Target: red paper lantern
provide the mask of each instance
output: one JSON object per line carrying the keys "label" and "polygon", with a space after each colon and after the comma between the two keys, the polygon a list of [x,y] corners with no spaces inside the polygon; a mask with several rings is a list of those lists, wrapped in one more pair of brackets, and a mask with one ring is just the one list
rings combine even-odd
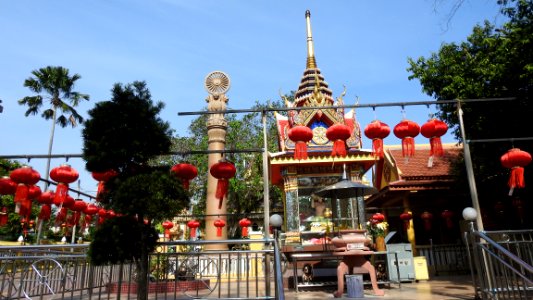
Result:
{"label": "red paper lantern", "polygon": [[198,170],[197,169],[194,165],[186,163],[180,163],[175,165],[171,168],[171,172],[181,179],[184,189],[188,190],[189,188],[189,184],[190,180],[194,179],[198,174]]}
{"label": "red paper lantern", "polygon": [[58,183],[56,189],[54,197],[54,203],[59,206],[64,202],[67,196],[68,192],[68,184],[69,184],[77,180],[80,174],[68,164],[64,164],[60,166],[55,168],[50,171],[50,178]]}
{"label": "red paper lantern", "polygon": [[327,129],[326,133],[326,137],[331,141],[333,141],[333,146],[331,156],[335,156],[344,157],[347,155],[346,145],[346,141],[351,137],[351,131],[350,127],[344,124],[334,124]]}
{"label": "red paper lantern", "polygon": [[447,133],[448,127],[446,123],[440,120],[434,118],[423,124],[420,130],[421,134],[425,137],[430,139],[430,156],[443,156],[444,152],[442,146],[441,138],[440,137]]}
{"label": "red paper lantern", "polygon": [[7,176],[4,176],[0,178],[0,195],[11,195],[15,194],[17,187],[17,183],[16,183]]}
{"label": "red paper lantern", "polygon": [[101,198],[105,190],[105,183],[118,175],[118,172],[114,170],[106,170],[108,171],[98,172],[92,172],[91,174],[94,180],[98,181],[98,186],[97,190],[96,199],[97,201],[101,201]]}
{"label": "red paper lantern", "polygon": [[170,221],[165,221],[162,224],[163,229],[164,227],[164,236],[168,238],[170,237],[170,228],[171,230],[174,226],[174,223]]}
{"label": "red paper lantern", "polygon": [[86,209],[87,205],[83,200],[79,199],[75,200],[75,201],[70,208],[73,211],[78,212],[82,212]]}
{"label": "red paper lantern", "polygon": [[98,213],[99,209],[96,205],[92,204],[90,204],[84,209],[84,213],[87,215],[93,215]]}
{"label": "red paper lantern", "polygon": [[364,133],[367,138],[372,139],[372,147],[374,155],[377,157],[383,158],[384,156],[383,139],[387,137],[390,133],[390,128],[387,124],[382,122],[378,120],[374,120],[369,124],[365,127]]}
{"label": "red paper lantern", "polygon": [[210,169],[210,174],[217,179],[218,179],[216,192],[215,197],[219,200],[219,204],[218,209],[221,209],[222,205],[223,198],[224,198],[228,190],[229,183],[229,179],[234,177],[236,173],[236,169],[233,163],[226,161],[223,157],[219,162],[212,165]]}
{"label": "red paper lantern", "polygon": [[220,237],[222,236],[222,228],[226,225],[225,221],[221,219],[218,219],[214,221],[214,226],[217,227],[217,236]]}
{"label": "red paper lantern", "polygon": [[17,187],[15,192],[14,201],[16,204],[15,212],[17,213],[19,212],[22,201],[28,199],[29,187],[31,185],[35,185],[40,179],[40,174],[29,166],[24,166],[14,170],[10,174],[10,179],[17,183]]}
{"label": "red paper lantern", "polygon": [[239,226],[241,226],[241,235],[243,238],[248,236],[248,227],[251,226],[251,221],[249,219],[245,218],[244,218],[239,221]]}
{"label": "red paper lantern", "polygon": [[99,225],[103,224],[107,215],[107,211],[103,208],[100,208],[98,211],[98,223]]}
{"label": "red paper lantern", "polygon": [[424,227],[426,231],[431,231],[432,224],[431,223],[431,222],[433,218],[433,214],[432,214],[429,212],[426,211],[422,213],[421,216],[420,216],[424,223]]}
{"label": "red paper lantern", "polygon": [[403,120],[395,126],[393,131],[396,137],[402,139],[402,155],[405,157],[409,157],[414,156],[415,152],[415,146],[414,139],[420,132],[420,126],[416,122],[408,120]]}
{"label": "red paper lantern", "polygon": [[53,204],[59,207],[71,208],[75,201],[74,198],[69,195],[67,195],[67,196],[62,203],[58,201],[60,200],[60,199],[54,196],[53,200]]}
{"label": "red paper lantern", "polygon": [[302,160],[308,158],[307,151],[307,144],[313,137],[313,131],[309,127],[301,125],[296,125],[289,130],[288,135],[289,139],[295,142],[294,159]]}
{"label": "red paper lantern", "polygon": [[190,236],[191,238],[195,238],[196,236],[196,230],[200,225],[200,223],[196,220],[190,220],[187,224],[190,230]]}
{"label": "red paper lantern", "polygon": [[113,218],[117,216],[117,214],[112,210],[108,210],[106,213],[106,218]]}
{"label": "red paper lantern", "polygon": [[532,158],[530,154],[517,148],[511,149],[501,157],[501,164],[505,167],[511,169],[510,177],[508,181],[508,185],[510,188],[509,196],[513,194],[514,188],[521,188],[525,187],[524,174],[524,167],[530,163],[531,163]]}
{"label": "red paper lantern", "polygon": [[41,207],[38,217],[39,221],[40,220],[46,221],[50,219],[51,215],[51,204],[43,204]]}
{"label": "red paper lantern", "polygon": [[409,212],[405,212],[401,214],[400,215],[400,219],[404,221],[404,230],[408,230],[410,227],[410,221],[412,218],[412,214]]}
{"label": "red paper lantern", "polygon": [[454,214],[452,211],[448,210],[444,210],[441,214],[442,218],[445,219],[447,228],[451,229],[452,227],[453,229],[453,222],[452,217],[453,219]]}
{"label": "red paper lantern", "polygon": [[47,191],[42,193],[41,194],[37,199],[37,203],[38,202],[41,204],[51,204],[53,203],[54,193],[51,191]]}
{"label": "red paper lantern", "polygon": [[0,212],[0,226],[4,226],[7,225],[8,221],[8,214],[7,207],[3,206]]}
{"label": "red paper lantern", "polygon": [[376,223],[380,223],[384,221],[385,220],[385,216],[382,214],[378,212],[379,213],[375,213],[372,217],[372,219],[376,221]]}
{"label": "red paper lantern", "polygon": [[28,189],[28,199],[33,200],[37,200],[42,193],[41,189],[39,186],[35,185],[30,185]]}

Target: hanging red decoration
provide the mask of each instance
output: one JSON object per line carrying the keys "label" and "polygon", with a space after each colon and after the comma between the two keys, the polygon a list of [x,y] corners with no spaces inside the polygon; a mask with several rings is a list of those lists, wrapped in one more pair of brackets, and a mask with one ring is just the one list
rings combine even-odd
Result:
{"label": "hanging red decoration", "polygon": [[107,215],[107,211],[103,208],[100,208],[98,211],[98,223],[99,225],[103,224],[105,220]]}
{"label": "hanging red decoration", "polygon": [[117,214],[112,210],[108,210],[106,214],[106,218],[113,218],[117,216]]}
{"label": "hanging red decoration", "polygon": [[42,193],[41,189],[39,186],[35,185],[30,185],[28,189],[28,199],[33,200],[37,200]]}
{"label": "hanging red decoration", "polygon": [[241,235],[243,238],[248,237],[248,227],[251,226],[251,222],[249,219],[245,218],[244,218],[239,221],[239,225],[242,229],[241,230]]}
{"label": "hanging red decoration", "polygon": [[184,189],[188,190],[189,188],[189,184],[190,180],[194,179],[198,174],[198,170],[197,169],[194,165],[186,163],[180,163],[175,165],[171,168],[171,172],[176,176],[182,180],[182,182]]}
{"label": "hanging red decoration", "polygon": [[64,207],[62,207],[56,216],[55,223],[58,224],[64,223],[67,217],[68,212],[68,208]]}
{"label": "hanging red decoration", "polygon": [[86,209],[87,205],[84,201],[80,199],[76,199],[75,201],[70,208],[73,211],[78,212],[82,212]]}
{"label": "hanging red decoration", "polygon": [[8,214],[7,207],[4,206],[0,211],[0,226],[4,226],[7,225],[8,221]]}
{"label": "hanging red decoration", "polygon": [[296,125],[289,130],[288,135],[289,139],[295,142],[294,159],[300,160],[308,158],[307,151],[307,144],[313,137],[313,131],[309,127],[301,125]]}
{"label": "hanging red decoration", "polygon": [[382,214],[378,212],[379,213],[375,213],[372,217],[373,221],[374,219],[376,223],[380,223],[384,221],[385,220],[385,216]]}
{"label": "hanging red decoration", "polygon": [[60,199],[54,196],[53,200],[53,204],[59,207],[71,208],[75,201],[74,198],[69,195],[62,201],[64,202],[59,202]]}
{"label": "hanging red decoration", "polygon": [[441,216],[444,220],[445,218],[447,228],[451,229],[454,226],[453,221],[452,219],[454,215],[453,211],[448,210],[444,210],[441,214]]}
{"label": "hanging red decoration", "polygon": [[88,204],[90,205],[87,205],[83,212],[87,215],[93,215],[98,213],[99,209],[96,205],[92,204]]}
{"label": "hanging red decoration", "polygon": [[4,226],[7,225],[9,217],[8,212],[7,206],[6,208],[4,205],[0,211],[0,226]]}
{"label": "hanging red decoration", "polygon": [[214,221],[214,226],[217,227],[217,236],[220,237],[222,236],[222,229],[226,224],[226,222],[225,221],[221,219],[218,219]]}
{"label": "hanging red decoration", "polygon": [[408,230],[410,227],[410,222],[412,218],[412,214],[409,212],[405,212],[401,214],[399,216],[402,221],[404,221],[404,230]]}
{"label": "hanging red decoration", "polygon": [[405,157],[410,157],[414,156],[415,152],[415,146],[414,139],[420,132],[420,126],[416,122],[404,119],[399,123],[395,126],[393,131],[396,137],[402,139],[402,155]]}
{"label": "hanging red decoration", "polygon": [[351,131],[350,127],[344,124],[334,124],[327,129],[326,133],[326,137],[331,141],[333,141],[333,146],[331,156],[335,156],[344,157],[347,155],[347,150],[346,141],[351,137]]}
{"label": "hanging red decoration", "polygon": [[423,221],[425,230],[427,231],[431,231],[432,223],[433,216],[434,215],[427,211],[424,211],[420,216]]}
{"label": "hanging red decoration", "polygon": [[56,205],[61,206],[67,196],[68,192],[68,185],[73,182],[77,180],[80,174],[68,164],[64,164],[60,166],[55,168],[50,171],[50,178],[58,183],[56,189],[54,197],[54,202]]}
{"label": "hanging red decoration", "polygon": [[7,176],[4,176],[0,178],[0,195],[11,195],[15,194],[17,187],[17,183],[16,183]]}
{"label": "hanging red decoration", "polygon": [[163,229],[164,227],[164,235],[166,238],[170,238],[170,228],[171,230],[174,226],[174,223],[170,221],[165,221],[162,224]]}
{"label": "hanging red decoration", "polygon": [[531,163],[532,158],[530,154],[517,148],[511,149],[501,157],[501,164],[506,168],[511,169],[510,177],[508,181],[508,185],[510,189],[509,195],[511,196],[515,188],[525,188],[524,173],[524,167],[530,163]]}
{"label": "hanging red decoration", "polygon": [[200,222],[196,220],[192,219],[194,220],[190,220],[187,224],[187,226],[190,230],[190,238],[194,239],[196,237],[196,233],[197,229],[200,225]]}
{"label": "hanging red decoration", "polygon": [[46,221],[50,219],[51,215],[51,204],[43,204],[41,207],[38,217],[39,220]]}
{"label": "hanging red decoration", "polygon": [[210,174],[217,179],[218,179],[215,197],[220,200],[219,201],[218,209],[221,209],[223,200],[228,190],[229,183],[229,179],[234,177],[236,173],[236,169],[234,164],[222,158],[219,162],[212,165],[210,169]]}
{"label": "hanging red decoration", "polygon": [[22,201],[28,199],[29,187],[31,185],[35,185],[40,179],[40,174],[29,166],[24,166],[14,170],[10,174],[10,179],[17,183],[17,187],[15,192],[14,201],[16,205],[15,212],[19,214],[20,206]]}
{"label": "hanging red decoration", "polygon": [[389,136],[390,132],[390,128],[387,124],[382,122],[378,120],[374,120],[369,124],[365,127],[364,133],[367,138],[372,139],[372,144],[373,154],[377,157],[383,158],[384,156],[383,139]]}
{"label": "hanging red decoration", "polygon": [[37,199],[37,203],[38,202],[41,204],[51,204],[53,203],[54,193],[51,191],[47,191],[42,193],[41,194]]}
{"label": "hanging red decoration", "polygon": [[441,137],[447,132],[448,128],[447,124],[444,122],[435,118],[433,118],[421,126],[420,132],[423,136],[430,139],[430,156],[443,156],[444,152],[442,146]]}
{"label": "hanging red decoration", "polygon": [[107,182],[118,175],[117,171],[111,169],[106,171],[100,172],[91,172],[92,178],[99,182],[98,183],[96,198],[97,201],[101,201],[102,196],[105,191],[105,183]]}

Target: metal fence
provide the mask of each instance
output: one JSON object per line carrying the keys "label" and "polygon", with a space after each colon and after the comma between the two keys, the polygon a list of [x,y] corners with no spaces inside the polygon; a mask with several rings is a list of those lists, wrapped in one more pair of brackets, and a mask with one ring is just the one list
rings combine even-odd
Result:
{"label": "metal fence", "polygon": [[470,246],[469,254],[472,268],[472,278],[476,288],[476,298],[481,299],[533,299],[533,230],[480,232],[472,230],[469,232],[465,233],[465,239]]}
{"label": "metal fence", "polygon": [[[150,255],[150,270],[148,290],[149,299],[201,298],[208,299],[284,299],[279,250],[274,240],[181,241],[159,244],[156,251]],[[0,299],[137,299],[136,267],[132,264],[97,266],[90,264],[86,253],[88,245],[49,245],[41,246],[0,247]],[[204,250],[208,244],[228,245],[238,243],[241,250]],[[252,243],[260,246],[258,250],[248,250]]]}
{"label": "metal fence", "polygon": [[429,271],[436,276],[445,275],[468,274],[470,270],[468,263],[468,259],[466,246],[461,244],[449,244],[435,245],[431,244],[429,245],[417,245],[416,247],[418,255],[426,257],[427,266]]}

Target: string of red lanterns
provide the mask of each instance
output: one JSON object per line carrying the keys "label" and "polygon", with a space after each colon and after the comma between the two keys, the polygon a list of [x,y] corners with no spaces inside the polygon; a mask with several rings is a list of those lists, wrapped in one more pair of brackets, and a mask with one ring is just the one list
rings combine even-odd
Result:
{"label": "string of red lanterns", "polygon": [[212,165],[210,169],[210,174],[217,179],[218,179],[215,196],[219,201],[218,209],[221,209],[223,200],[228,190],[229,186],[229,179],[234,177],[236,173],[236,169],[234,164],[222,158],[219,162]]}

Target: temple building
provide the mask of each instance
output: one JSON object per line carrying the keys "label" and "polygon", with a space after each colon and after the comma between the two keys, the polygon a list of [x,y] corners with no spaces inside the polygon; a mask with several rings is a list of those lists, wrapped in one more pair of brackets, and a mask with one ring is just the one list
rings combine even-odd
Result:
{"label": "temple building", "polygon": [[[353,182],[363,182],[363,175],[375,164],[375,158],[371,151],[361,149],[361,132],[354,109],[345,112],[343,98],[345,90],[335,99],[317,64],[314,53],[309,10],[306,14],[307,34],[307,62],[301,81],[292,101],[286,98],[284,100],[288,110],[287,116],[276,113],[279,148],[279,152],[270,154],[269,158],[271,179],[272,184],[277,185],[284,191],[284,209],[285,213],[284,228],[287,235],[287,241],[305,245],[320,242],[320,236],[314,233],[334,230],[334,228],[359,228],[364,226],[364,208],[358,199],[340,199],[332,206],[332,200],[313,196],[313,192],[339,181],[344,175]],[[341,138],[337,139],[330,137],[335,135],[335,125],[339,128]],[[333,152],[336,146],[341,148],[342,153]]]}

